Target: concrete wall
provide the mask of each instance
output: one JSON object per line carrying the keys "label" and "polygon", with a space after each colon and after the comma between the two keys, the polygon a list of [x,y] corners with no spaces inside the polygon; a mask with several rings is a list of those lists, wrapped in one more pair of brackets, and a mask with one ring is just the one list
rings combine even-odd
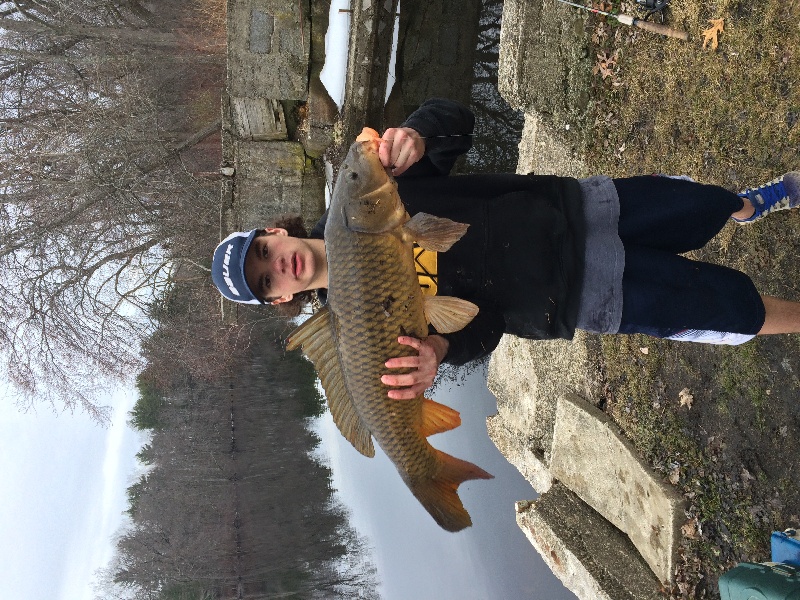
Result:
{"label": "concrete wall", "polygon": [[469,104],[473,75],[475,50],[478,36],[478,18],[481,7],[480,0],[402,0],[396,69],[397,80],[387,107],[387,122],[394,122],[411,112],[424,100],[433,96],[449,98]]}
{"label": "concrete wall", "polygon": [[313,223],[324,210],[325,177],[307,158],[300,142],[239,142],[236,163],[236,181],[234,201],[239,227],[244,230],[265,226],[272,217],[286,213],[301,213],[308,223]]}
{"label": "concrete wall", "polygon": [[231,96],[305,100],[308,90],[308,66],[310,50],[311,10],[309,0],[228,0],[228,65],[229,71],[228,90]]}
{"label": "concrete wall", "polygon": [[330,0],[228,0],[228,65],[226,93],[223,103],[223,154],[225,166],[235,170],[232,179],[223,187],[220,236],[225,236],[233,229],[244,230],[264,226],[274,217],[284,213],[302,214],[307,224],[314,224],[324,209],[325,185],[324,170],[319,157],[331,138],[335,105],[318,82],[318,75],[324,60],[324,36],[327,29]]}

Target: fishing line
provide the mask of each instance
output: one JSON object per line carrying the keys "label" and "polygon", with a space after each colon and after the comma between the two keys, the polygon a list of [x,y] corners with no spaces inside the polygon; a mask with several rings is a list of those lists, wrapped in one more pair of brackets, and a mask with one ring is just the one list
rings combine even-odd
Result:
{"label": "fishing line", "polygon": [[[449,134],[441,135],[423,136],[419,136],[420,139],[449,138],[456,137],[472,137],[476,134],[472,133],[463,133],[461,134]],[[326,178],[326,187],[327,191],[331,196],[333,192],[332,187],[332,182]],[[394,141],[395,138],[379,138],[383,141]]]}

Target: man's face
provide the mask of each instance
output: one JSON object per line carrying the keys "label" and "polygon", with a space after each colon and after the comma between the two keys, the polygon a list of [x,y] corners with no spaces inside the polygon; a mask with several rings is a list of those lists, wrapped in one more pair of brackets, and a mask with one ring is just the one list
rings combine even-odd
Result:
{"label": "man's face", "polygon": [[301,238],[290,237],[285,229],[272,228],[266,230],[268,234],[254,238],[246,254],[244,266],[245,277],[249,287],[258,298],[275,303],[290,301],[294,294],[311,288],[317,268],[315,256],[306,240]]}

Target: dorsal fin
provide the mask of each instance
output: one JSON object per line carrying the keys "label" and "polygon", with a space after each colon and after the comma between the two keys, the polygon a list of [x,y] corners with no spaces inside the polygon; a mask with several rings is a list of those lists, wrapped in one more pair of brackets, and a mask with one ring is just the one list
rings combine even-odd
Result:
{"label": "dorsal fin", "polygon": [[375,453],[370,431],[360,418],[345,384],[341,365],[334,338],[336,316],[329,311],[329,307],[324,307],[292,332],[287,339],[287,350],[301,348],[314,365],[326,394],[328,405],[335,423],[342,434],[360,453],[368,457],[373,457]]}
{"label": "dorsal fin", "polygon": [[425,319],[440,333],[450,333],[458,331],[467,325],[478,313],[479,309],[475,304],[458,298],[447,296],[423,296]]}
{"label": "dorsal fin", "polygon": [[461,424],[460,414],[453,409],[443,404],[434,401],[423,397],[421,433],[426,437],[454,429]]}

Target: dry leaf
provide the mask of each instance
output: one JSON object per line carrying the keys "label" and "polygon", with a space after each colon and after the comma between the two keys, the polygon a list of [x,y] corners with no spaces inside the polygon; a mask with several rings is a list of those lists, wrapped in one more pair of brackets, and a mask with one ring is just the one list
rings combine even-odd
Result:
{"label": "dry leaf", "polygon": [[681,527],[681,531],[684,537],[692,540],[696,540],[700,538],[698,531],[697,526],[694,520],[689,520]]}
{"label": "dry leaf", "polygon": [[608,36],[609,26],[605,23],[599,22],[594,31],[592,36],[592,40],[596,45],[600,45]]}
{"label": "dry leaf", "polygon": [[645,355],[648,355],[649,353],[649,348],[647,347],[640,347],[640,352]]}
{"label": "dry leaf", "polygon": [[598,61],[593,69],[593,74],[600,74],[604,80],[608,77],[614,77],[614,67],[616,66],[618,50],[611,54],[605,51],[604,51],[597,54]]}
{"label": "dry leaf", "polygon": [[703,44],[703,48],[707,48],[706,47],[710,41],[712,51],[718,48],[718,34],[724,32],[724,19],[712,19],[708,21],[713,25],[709,28],[704,30],[702,33],[704,39]]}
{"label": "dry leaf", "polygon": [[690,392],[688,388],[684,388],[679,392],[680,406],[686,406],[690,409],[692,408],[693,396]]}
{"label": "dry leaf", "polygon": [[670,472],[669,476],[669,480],[673,485],[677,485],[679,481],[680,477],[680,469],[679,465],[675,465]]}

